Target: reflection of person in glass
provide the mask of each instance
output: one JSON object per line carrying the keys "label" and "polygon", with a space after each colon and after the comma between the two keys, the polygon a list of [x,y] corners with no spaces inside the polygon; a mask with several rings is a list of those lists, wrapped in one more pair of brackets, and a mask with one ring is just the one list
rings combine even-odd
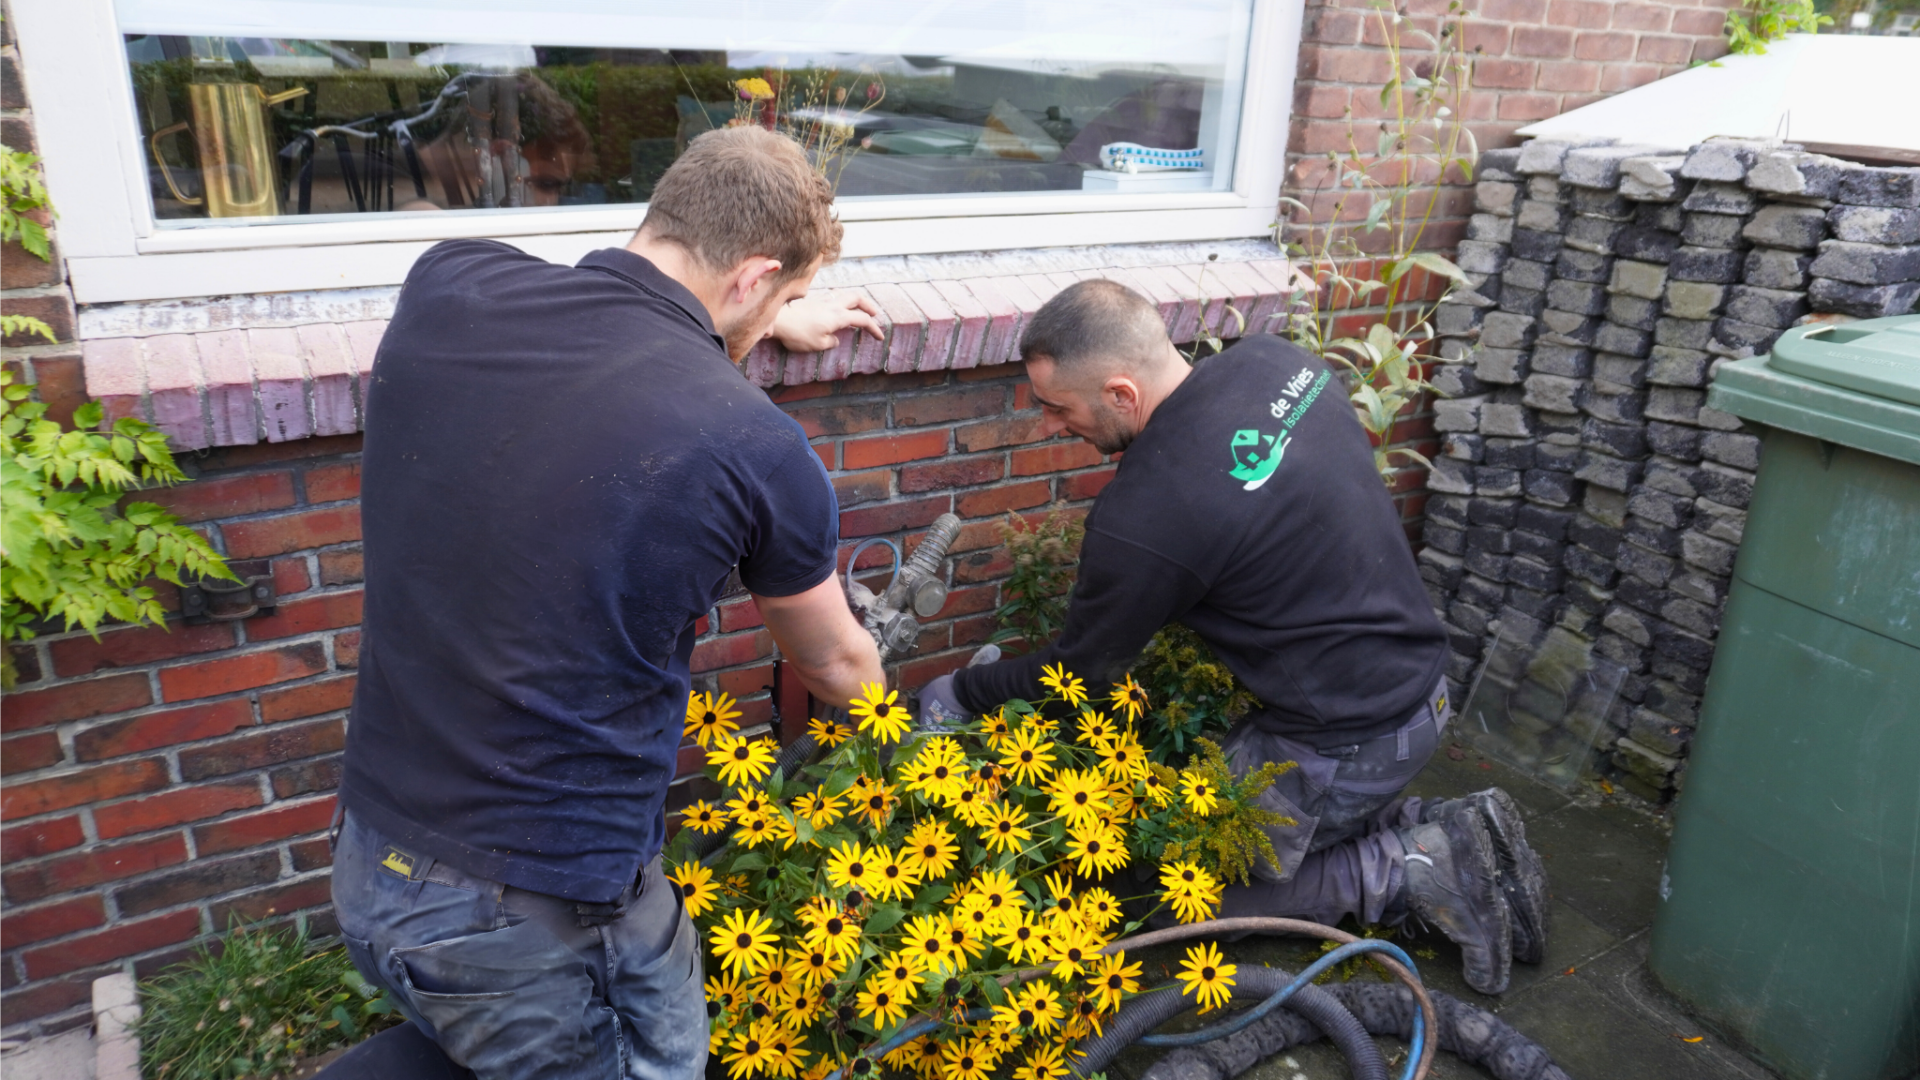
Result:
{"label": "reflection of person in glass", "polygon": [[591,175],[596,164],[591,138],[573,106],[533,73],[468,77],[465,103],[439,137],[420,147],[421,161],[442,189],[447,208],[539,206],[558,205],[578,177]]}

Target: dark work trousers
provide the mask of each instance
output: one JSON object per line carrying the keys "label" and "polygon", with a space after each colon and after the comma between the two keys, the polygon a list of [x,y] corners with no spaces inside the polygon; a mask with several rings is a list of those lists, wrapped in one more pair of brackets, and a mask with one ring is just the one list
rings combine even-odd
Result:
{"label": "dark work trousers", "polygon": [[1355,745],[1318,751],[1296,740],[1262,730],[1246,718],[1227,734],[1223,747],[1237,776],[1268,762],[1297,762],[1257,800],[1265,808],[1295,820],[1296,825],[1267,828],[1280,862],[1277,867],[1261,859],[1254,870],[1251,884],[1226,887],[1220,917],[1265,916],[1300,918],[1332,926],[1350,914],[1365,924],[1396,923],[1406,916],[1399,895],[1403,889],[1406,852],[1394,831],[1418,824],[1422,800],[1399,795],[1432,756],[1453,709],[1444,676],[1420,709],[1395,732]]}
{"label": "dark work trousers", "polygon": [[348,813],[336,843],[332,883],[335,909],[351,960],[365,978],[390,992],[399,1008],[457,1063],[471,1069],[480,1080],[623,1080],[693,1080],[703,1074],[709,1048],[700,945],[677,888],[665,878],[658,857],[645,868],[617,917],[611,905],[584,905],[474,877],[419,853],[396,846]]}

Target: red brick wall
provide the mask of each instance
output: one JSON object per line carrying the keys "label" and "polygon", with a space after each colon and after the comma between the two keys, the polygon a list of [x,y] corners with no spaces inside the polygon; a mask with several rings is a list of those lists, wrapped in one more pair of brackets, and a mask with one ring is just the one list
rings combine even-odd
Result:
{"label": "red brick wall", "polygon": [[[84,1021],[91,978],[131,965],[142,977],[186,955],[197,938],[224,929],[230,916],[299,919],[318,932],[330,931],[326,842],[360,643],[359,436],[215,450],[186,460],[200,478],[157,497],[235,558],[271,558],[280,603],[274,616],[207,626],[108,630],[97,642],[84,633],[50,634],[16,651],[23,680],[0,710],[0,886],[5,903],[0,929],[0,1005],[9,1029],[37,1023],[44,1030]],[[932,520],[950,509],[969,521],[953,551],[952,590],[946,609],[927,623],[901,682],[912,686],[961,663],[989,632],[1008,564],[993,525],[1006,511],[1037,512],[1058,501],[1084,508],[1114,469],[1079,441],[1040,441],[1018,364],[976,372],[861,377],[778,392],[775,397],[807,430],[840,492],[843,543],[878,534],[913,543]],[[745,596],[723,600],[707,618],[693,658],[699,684],[742,698],[746,724],[765,724],[773,715],[774,647]]]}

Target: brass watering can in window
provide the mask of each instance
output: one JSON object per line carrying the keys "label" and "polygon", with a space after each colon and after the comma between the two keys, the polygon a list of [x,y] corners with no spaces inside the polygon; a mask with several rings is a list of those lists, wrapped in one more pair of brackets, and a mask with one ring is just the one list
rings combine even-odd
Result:
{"label": "brass watering can in window", "polygon": [[[268,96],[256,83],[193,83],[187,87],[193,120],[166,127],[150,136],[151,152],[175,198],[185,205],[206,205],[211,218],[269,216],[280,214],[279,193],[266,108],[308,93],[304,86]],[[189,197],[180,190],[160,152],[160,139],[182,131],[192,132],[205,188],[203,198]]]}

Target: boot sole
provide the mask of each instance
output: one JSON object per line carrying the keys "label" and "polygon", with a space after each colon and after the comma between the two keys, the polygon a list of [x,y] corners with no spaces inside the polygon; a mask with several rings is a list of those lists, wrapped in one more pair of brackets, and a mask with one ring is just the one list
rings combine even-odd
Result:
{"label": "boot sole", "polygon": [[1513,960],[1536,965],[1545,959],[1548,909],[1544,865],[1526,841],[1524,823],[1510,795],[1496,787],[1469,797],[1474,808],[1485,825],[1496,855],[1499,885],[1511,911],[1513,924]]}

